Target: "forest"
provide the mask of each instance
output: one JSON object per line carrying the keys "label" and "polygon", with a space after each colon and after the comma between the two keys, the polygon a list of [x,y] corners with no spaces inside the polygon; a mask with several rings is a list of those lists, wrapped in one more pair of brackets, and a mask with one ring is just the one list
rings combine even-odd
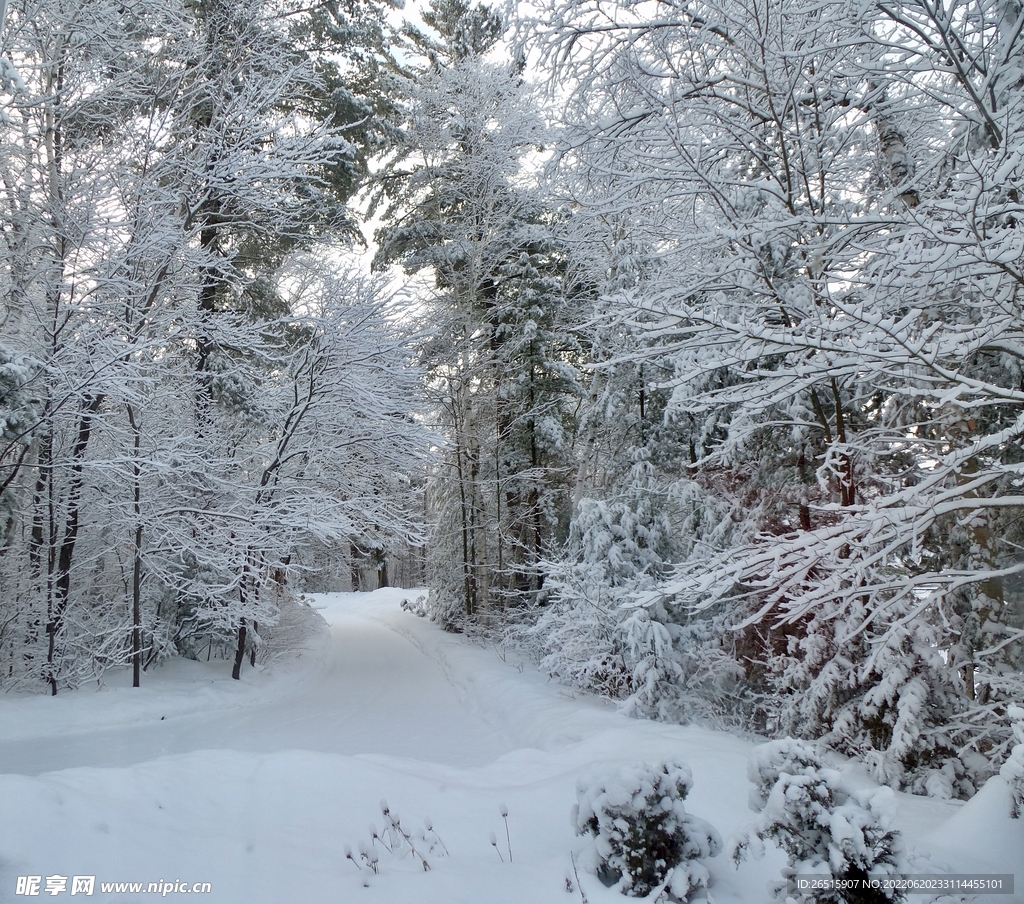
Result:
{"label": "forest", "polygon": [[864,763],[876,782],[941,798],[968,798],[1006,763],[1024,734],[1024,536],[1024,8],[1018,0],[552,0],[506,7],[446,0],[404,10],[367,0],[0,0],[0,688],[55,695],[129,668],[136,686],[172,657],[223,661],[234,677],[291,640],[287,615],[303,592],[429,585],[418,611],[447,630],[519,651],[564,684],[611,699],[635,716],[814,741]]}

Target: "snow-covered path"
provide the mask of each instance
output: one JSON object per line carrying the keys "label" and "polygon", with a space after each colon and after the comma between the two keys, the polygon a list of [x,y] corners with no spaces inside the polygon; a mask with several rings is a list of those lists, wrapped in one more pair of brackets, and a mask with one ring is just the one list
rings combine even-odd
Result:
{"label": "snow-covered path", "polygon": [[[246,670],[243,682],[231,682],[226,663],[178,663],[161,669],[139,690],[120,686],[49,697],[0,697],[0,787],[0,901],[14,900],[18,876],[97,876],[93,901],[147,901],[150,893],[100,890],[107,882],[210,882],[206,902],[249,904],[379,904],[571,904],[582,896],[565,892],[574,840],[569,821],[576,778],[590,767],[677,755],[690,762],[696,784],[686,806],[728,836],[748,820],[746,762],[751,743],[718,732],[625,719],[602,701],[575,698],[530,669],[507,664],[492,650],[474,646],[398,609],[405,590],[333,595],[316,598],[331,626],[331,636],[289,665],[267,672]],[[1003,837],[975,844],[963,838],[986,831],[987,810],[900,796],[899,823],[912,841],[935,855],[937,866],[1008,871],[1020,850],[1019,882],[1024,882],[1024,827],[999,825]],[[436,850],[427,873],[411,858],[381,857],[380,875],[363,875],[344,855],[345,845],[370,844],[369,823],[381,824],[379,799],[385,798],[410,829],[429,817],[451,855]],[[782,862],[778,854],[733,869],[723,856],[711,862],[714,902],[761,904]],[[586,874],[582,883],[593,904],[624,900]],[[512,864],[500,810],[508,805]],[[957,833],[944,842],[944,825]]]}
{"label": "snow-covered path", "polygon": [[[247,693],[206,693],[209,710],[189,703],[192,692],[223,688],[229,665],[220,660],[206,668],[192,663],[177,663],[171,671],[184,673],[178,681],[167,682],[164,675],[144,676],[144,687],[135,692],[125,688],[116,693],[117,702],[87,692],[45,700],[30,698],[0,709],[0,771],[33,775],[78,766],[126,766],[168,755],[208,749],[237,749],[261,753],[295,749],[344,754],[380,753],[459,765],[480,765],[507,751],[488,724],[465,708],[439,666],[374,615],[406,616],[388,604],[408,592],[392,591],[378,594],[336,595],[318,603],[332,628],[330,642],[314,653],[319,660],[310,668],[300,667],[270,688],[246,670]],[[19,727],[35,723],[30,737],[12,740],[18,705],[23,711]],[[119,705],[134,692],[152,702],[135,718],[137,707]],[[62,732],[60,710],[73,710],[77,732]],[[40,743],[39,736],[53,730],[56,743]],[[172,688],[185,699],[167,699]],[[162,701],[170,713],[157,712]]]}

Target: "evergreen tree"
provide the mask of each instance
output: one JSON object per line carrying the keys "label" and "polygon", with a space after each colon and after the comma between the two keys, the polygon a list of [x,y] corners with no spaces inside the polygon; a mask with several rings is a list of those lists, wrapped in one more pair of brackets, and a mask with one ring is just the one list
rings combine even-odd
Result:
{"label": "evergreen tree", "polygon": [[576,391],[575,342],[565,331],[566,263],[553,233],[555,214],[547,209],[528,172],[529,158],[544,146],[544,127],[516,67],[485,59],[500,35],[499,18],[491,9],[454,3],[433,5],[423,16],[435,34],[406,29],[423,62],[409,74],[408,119],[404,141],[379,177],[380,193],[389,200],[376,266],[399,262],[408,273],[430,273],[436,292],[425,304],[429,321],[423,352],[441,425],[450,438],[441,472],[428,490],[438,531],[432,542],[434,604],[437,617],[448,626],[536,597],[542,583],[538,564],[547,545],[563,530],[571,468],[569,403]]}

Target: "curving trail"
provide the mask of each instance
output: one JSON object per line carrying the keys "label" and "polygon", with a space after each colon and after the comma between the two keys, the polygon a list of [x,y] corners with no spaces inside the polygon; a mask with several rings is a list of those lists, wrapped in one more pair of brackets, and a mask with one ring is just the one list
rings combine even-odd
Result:
{"label": "curving trail", "polygon": [[[439,665],[386,623],[387,617],[409,618],[394,607],[409,591],[390,589],[371,594],[335,594],[316,597],[316,604],[329,626],[330,636],[283,680],[284,687],[270,688],[246,667],[242,690],[231,687],[228,663],[175,663],[170,685],[159,670],[145,676],[142,689],[119,688],[112,698],[85,690],[55,698],[31,697],[5,709],[0,696],[0,772],[34,775],[80,766],[124,767],[169,755],[211,749],[231,749],[262,753],[297,749],[336,754],[385,754],[463,766],[483,764],[512,749],[485,720],[465,706]],[[118,722],[118,708],[130,694],[139,694],[148,705],[136,718]],[[11,741],[11,722],[30,715],[39,730],[35,736]],[[168,696],[176,692],[187,696],[216,688],[197,709]],[[74,707],[87,709],[91,717],[78,713],[76,730],[61,730],[64,712]],[[39,735],[52,735],[54,743],[41,743]]]}

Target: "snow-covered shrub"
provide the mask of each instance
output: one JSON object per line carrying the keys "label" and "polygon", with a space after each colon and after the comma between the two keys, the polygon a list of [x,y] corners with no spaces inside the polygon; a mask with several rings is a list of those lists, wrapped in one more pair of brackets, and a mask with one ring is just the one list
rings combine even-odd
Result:
{"label": "snow-covered shrub", "polygon": [[1008,758],[1001,767],[1000,774],[1008,783],[1011,797],[1011,817],[1016,818],[1024,818],[1024,708],[1011,705],[1008,709],[1008,714],[1012,722],[1015,745]]}
{"label": "snow-covered shrub", "polygon": [[591,837],[590,865],[603,881],[627,895],[641,898],[660,886],[684,901],[694,889],[707,886],[709,877],[706,867],[697,860],[717,855],[721,848],[720,836],[710,824],[686,812],[683,803],[692,785],[690,768],[681,761],[670,759],[656,764],[641,764],[588,774],[577,781],[577,804],[573,807],[572,820],[577,833]]}
{"label": "snow-covered shrub", "polygon": [[[774,842],[788,854],[787,879],[795,875],[824,874],[839,880],[883,879],[897,873],[901,851],[900,833],[888,828],[893,794],[889,788],[857,792],[845,788],[839,772],[825,766],[810,745],[788,738],[761,745],[752,752],[748,766],[748,776],[754,785],[750,795],[750,805],[761,817],[734,845],[733,856],[737,863],[750,850],[758,857],[764,852],[761,843],[766,839]],[[903,900],[902,891],[840,888],[829,891],[816,890],[812,896],[786,896],[786,882],[776,888],[777,898],[825,904],[877,904]]]}
{"label": "snow-covered shrub", "polygon": [[296,596],[282,587],[278,587],[276,595],[278,610],[278,618],[274,624],[259,628],[262,643],[257,643],[257,660],[264,665],[270,665],[282,658],[315,644],[322,642],[329,632],[326,621],[304,595]]}
{"label": "snow-covered shrub", "polygon": [[430,613],[428,602],[428,594],[418,594],[414,599],[406,598],[401,599],[400,605],[403,610],[422,618],[428,617]]}

